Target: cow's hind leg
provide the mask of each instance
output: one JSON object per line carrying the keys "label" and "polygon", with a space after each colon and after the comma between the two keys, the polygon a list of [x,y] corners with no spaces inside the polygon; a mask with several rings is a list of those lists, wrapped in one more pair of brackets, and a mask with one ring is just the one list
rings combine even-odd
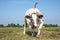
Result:
{"label": "cow's hind leg", "polygon": [[34,25],[29,25],[30,31],[33,37],[35,35],[34,32]]}
{"label": "cow's hind leg", "polygon": [[34,26],[31,28],[32,32],[32,36],[35,36],[34,30]]}
{"label": "cow's hind leg", "polygon": [[34,25],[32,25],[31,29],[32,27],[32,36],[35,36],[34,27]]}

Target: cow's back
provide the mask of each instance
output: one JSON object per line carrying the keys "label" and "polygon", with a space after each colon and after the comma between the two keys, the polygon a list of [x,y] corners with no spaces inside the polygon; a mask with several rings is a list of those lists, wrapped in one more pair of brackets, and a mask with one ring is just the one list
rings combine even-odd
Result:
{"label": "cow's back", "polygon": [[25,17],[27,15],[31,15],[31,14],[39,12],[37,13],[40,14],[42,13],[36,8],[31,8],[27,10],[25,14]]}

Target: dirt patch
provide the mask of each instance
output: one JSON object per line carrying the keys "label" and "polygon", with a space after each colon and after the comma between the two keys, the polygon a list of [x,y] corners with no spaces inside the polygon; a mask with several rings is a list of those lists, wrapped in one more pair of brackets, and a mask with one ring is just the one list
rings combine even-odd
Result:
{"label": "dirt patch", "polygon": [[58,33],[50,33],[46,31],[45,32],[41,32],[41,37],[40,35],[41,39],[46,38],[54,39],[52,38],[56,39],[55,38],[57,39],[60,38],[60,34]]}

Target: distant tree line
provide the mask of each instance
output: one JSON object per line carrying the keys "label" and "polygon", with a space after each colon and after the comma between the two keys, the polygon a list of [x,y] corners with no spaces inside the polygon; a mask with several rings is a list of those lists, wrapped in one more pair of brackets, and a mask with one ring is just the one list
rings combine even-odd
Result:
{"label": "distant tree line", "polygon": [[0,24],[0,27],[22,27],[22,25],[18,24],[11,23],[11,24],[6,25]]}
{"label": "distant tree line", "polygon": [[[11,23],[7,25],[0,24],[0,27],[21,27],[25,25],[23,25]],[[44,24],[45,27],[58,27],[58,25],[56,24]]]}
{"label": "distant tree line", "polygon": [[45,27],[58,27],[58,25],[56,24],[44,24]]}

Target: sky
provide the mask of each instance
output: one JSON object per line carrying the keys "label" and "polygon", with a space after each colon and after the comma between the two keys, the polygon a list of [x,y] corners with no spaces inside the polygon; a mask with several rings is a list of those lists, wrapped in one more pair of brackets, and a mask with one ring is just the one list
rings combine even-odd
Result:
{"label": "sky", "polygon": [[37,7],[44,16],[44,23],[47,24],[56,24],[60,25],[60,17],[59,19],[60,15],[60,0],[0,0],[0,24],[2,24],[6,25],[12,23],[16,24],[20,24],[23,25],[24,23],[24,15],[27,10],[34,7],[34,3],[37,2],[38,2],[38,3]]}

